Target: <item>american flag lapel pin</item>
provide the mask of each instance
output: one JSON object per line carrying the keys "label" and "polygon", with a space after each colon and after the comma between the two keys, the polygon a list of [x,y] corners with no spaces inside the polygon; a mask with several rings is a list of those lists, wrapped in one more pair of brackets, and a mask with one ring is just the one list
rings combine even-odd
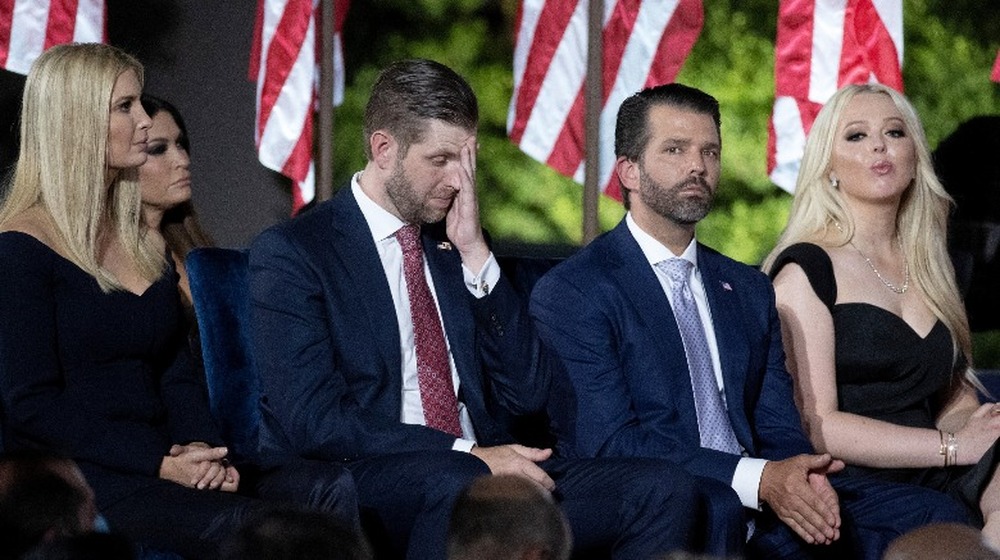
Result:
{"label": "american flag lapel pin", "polygon": [[731,285],[727,282],[723,281],[720,282],[722,287],[725,291],[731,291],[733,290]]}
{"label": "american flag lapel pin", "polygon": [[452,245],[451,243],[446,241],[442,241],[437,244],[437,249],[446,251],[450,251],[452,249]]}

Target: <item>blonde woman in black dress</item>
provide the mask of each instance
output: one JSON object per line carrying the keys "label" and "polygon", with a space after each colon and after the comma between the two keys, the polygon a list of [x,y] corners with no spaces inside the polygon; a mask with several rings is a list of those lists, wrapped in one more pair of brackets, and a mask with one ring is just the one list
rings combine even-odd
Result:
{"label": "blonde woman in black dress", "polygon": [[820,112],[808,137],[788,226],[764,266],[774,280],[789,369],[795,377],[797,397],[806,429],[815,447],[845,461],[853,474],[913,484],[915,492],[933,491],[946,493],[967,507],[971,523],[984,528],[984,538],[994,547],[1000,545],[1000,500],[994,444],[1000,434],[1000,409],[995,403],[980,405],[972,372],[969,326],[946,248],[946,222],[951,201],[934,174],[924,133],[912,105],[901,94],[880,84],[846,86],[833,96]]}

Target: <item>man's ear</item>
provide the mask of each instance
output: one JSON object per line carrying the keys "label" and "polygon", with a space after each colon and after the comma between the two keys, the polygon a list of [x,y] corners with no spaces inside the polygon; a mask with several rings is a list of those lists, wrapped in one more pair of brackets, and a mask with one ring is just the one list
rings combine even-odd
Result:
{"label": "man's ear", "polygon": [[622,187],[630,191],[638,191],[640,183],[640,175],[638,162],[632,161],[626,156],[619,156],[616,162],[616,172],[620,180]]}
{"label": "man's ear", "polygon": [[384,130],[376,130],[371,135],[369,139],[373,162],[381,169],[389,170],[395,165],[398,143],[394,137],[388,132]]}

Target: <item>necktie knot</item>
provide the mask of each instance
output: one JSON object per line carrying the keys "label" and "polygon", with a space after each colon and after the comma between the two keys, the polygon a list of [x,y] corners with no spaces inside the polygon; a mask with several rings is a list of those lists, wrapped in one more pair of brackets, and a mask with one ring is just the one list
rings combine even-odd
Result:
{"label": "necktie knot", "polygon": [[690,271],[694,264],[684,258],[670,258],[659,262],[656,266],[666,273],[675,285],[682,285],[687,284]]}
{"label": "necktie knot", "polygon": [[404,253],[421,249],[420,240],[420,226],[413,224],[406,224],[394,233]]}

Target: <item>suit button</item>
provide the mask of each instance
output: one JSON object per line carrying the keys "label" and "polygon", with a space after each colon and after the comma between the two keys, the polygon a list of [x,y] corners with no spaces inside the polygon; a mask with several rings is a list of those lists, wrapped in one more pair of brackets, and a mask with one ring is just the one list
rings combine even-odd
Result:
{"label": "suit button", "polygon": [[495,314],[490,314],[490,320],[495,332],[498,336],[503,337],[504,335],[504,331],[503,327],[500,323]]}
{"label": "suit button", "polygon": [[741,452],[742,457],[748,457],[751,455],[745,450]]}

